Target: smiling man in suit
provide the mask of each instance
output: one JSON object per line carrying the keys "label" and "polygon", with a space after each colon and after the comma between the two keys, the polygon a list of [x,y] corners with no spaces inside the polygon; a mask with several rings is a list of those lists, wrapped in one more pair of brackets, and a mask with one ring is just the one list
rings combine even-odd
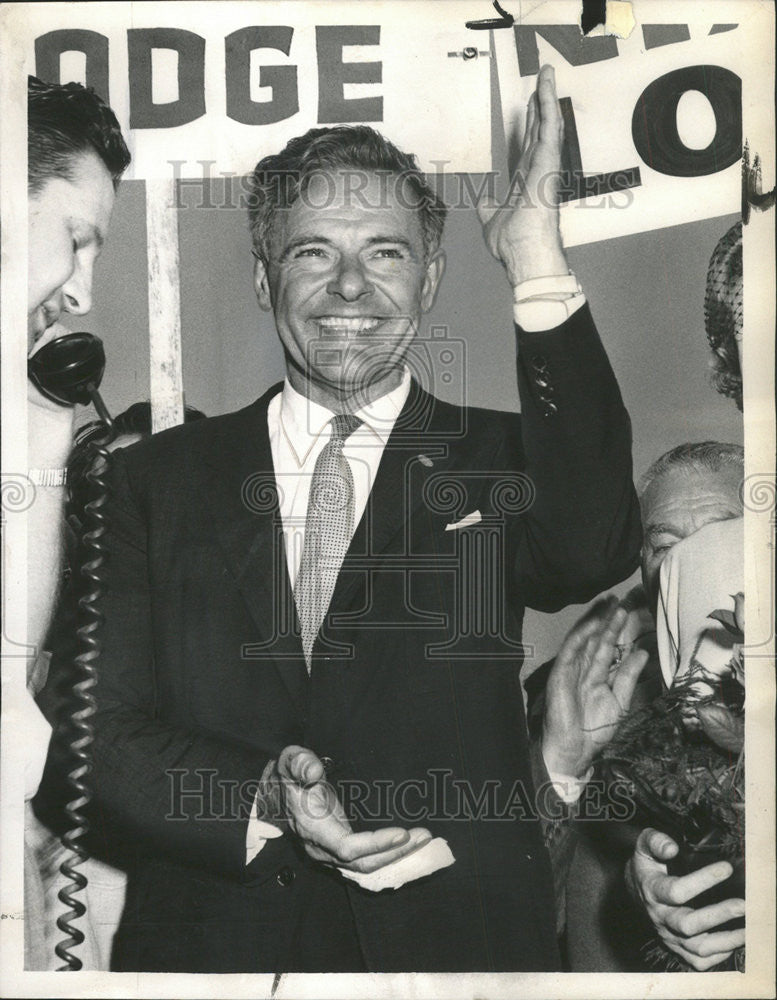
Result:
{"label": "smiling man in suit", "polygon": [[[519,679],[523,607],[551,610],[588,599],[631,573],[639,561],[639,512],[631,481],[630,426],[614,376],[561,246],[557,206],[538,197],[559,166],[562,130],[551,69],[543,68],[530,109],[521,162],[522,186],[510,204],[479,206],[488,246],[505,267],[514,290],[522,415],[455,407],[426,394],[407,371],[408,349],[442,279],[444,207],[410,158],[368,127],[314,129],[256,167],[250,210],[257,296],[263,309],[272,309],[286,360],[287,379],[243,411],[171,430],[116,456],[109,539],[112,563],[97,699],[93,781],[102,824],[128,838],[137,857],[114,953],[114,969],[156,971],[467,971],[552,970],[559,967],[548,842],[558,825],[539,823],[533,792],[548,774],[583,777],[593,754],[587,733],[620,711],[607,680],[569,687],[549,719],[540,747],[528,747]],[[576,641],[571,657],[612,642],[619,623],[610,607]],[[398,884],[378,893],[372,878]]]}

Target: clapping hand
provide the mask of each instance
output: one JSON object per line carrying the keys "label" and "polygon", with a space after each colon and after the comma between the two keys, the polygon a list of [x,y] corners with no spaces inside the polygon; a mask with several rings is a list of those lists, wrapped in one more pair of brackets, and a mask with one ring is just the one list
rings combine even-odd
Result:
{"label": "clapping hand", "polygon": [[316,861],[362,873],[373,872],[415,850],[431,839],[429,831],[419,829],[412,831],[397,827],[362,833],[353,832],[333,787],[326,781],[325,770],[321,760],[310,750],[297,746],[289,746],[282,751],[276,764],[274,777],[279,784],[282,804],[292,832],[301,840],[308,855]]}

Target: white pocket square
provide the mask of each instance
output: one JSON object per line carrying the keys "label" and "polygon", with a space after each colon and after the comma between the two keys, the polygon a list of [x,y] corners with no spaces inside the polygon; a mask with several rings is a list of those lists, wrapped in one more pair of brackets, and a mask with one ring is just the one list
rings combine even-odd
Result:
{"label": "white pocket square", "polygon": [[475,510],[467,515],[459,521],[447,524],[445,528],[446,531],[455,530],[479,523],[483,519],[479,510]]}

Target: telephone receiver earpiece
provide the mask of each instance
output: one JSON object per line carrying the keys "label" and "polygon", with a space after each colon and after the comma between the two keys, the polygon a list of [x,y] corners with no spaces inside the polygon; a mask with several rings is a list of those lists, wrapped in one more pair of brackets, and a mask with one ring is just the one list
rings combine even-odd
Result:
{"label": "telephone receiver earpiece", "polygon": [[28,359],[28,376],[35,386],[46,398],[63,406],[84,405],[94,403],[100,417],[110,425],[111,421],[98,391],[105,370],[105,355],[102,341],[91,333],[77,332],[64,335],[49,342]]}

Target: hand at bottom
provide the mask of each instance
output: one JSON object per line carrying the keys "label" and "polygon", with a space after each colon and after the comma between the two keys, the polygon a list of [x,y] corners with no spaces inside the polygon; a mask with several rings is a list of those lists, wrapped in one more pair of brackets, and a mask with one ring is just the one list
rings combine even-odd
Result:
{"label": "hand at bottom", "polygon": [[632,857],[626,866],[626,879],[632,894],[643,907],[665,945],[698,971],[707,971],[727,959],[735,949],[745,943],[745,928],[716,932],[715,927],[744,915],[745,900],[734,898],[696,909],[689,905],[697,895],[722,882],[732,874],[732,866],[726,861],[716,862],[685,876],[669,876],[666,863],[678,853],[678,844],[664,833],[648,828],[641,832]]}
{"label": "hand at bottom", "polygon": [[308,855],[316,861],[366,874],[377,870],[416,850],[431,839],[431,834],[423,828],[406,829],[398,827],[359,833],[353,832],[333,787],[326,781],[324,765],[313,751],[297,746],[288,746],[281,753],[276,764],[275,777],[280,786],[283,805],[291,829],[301,840]]}

